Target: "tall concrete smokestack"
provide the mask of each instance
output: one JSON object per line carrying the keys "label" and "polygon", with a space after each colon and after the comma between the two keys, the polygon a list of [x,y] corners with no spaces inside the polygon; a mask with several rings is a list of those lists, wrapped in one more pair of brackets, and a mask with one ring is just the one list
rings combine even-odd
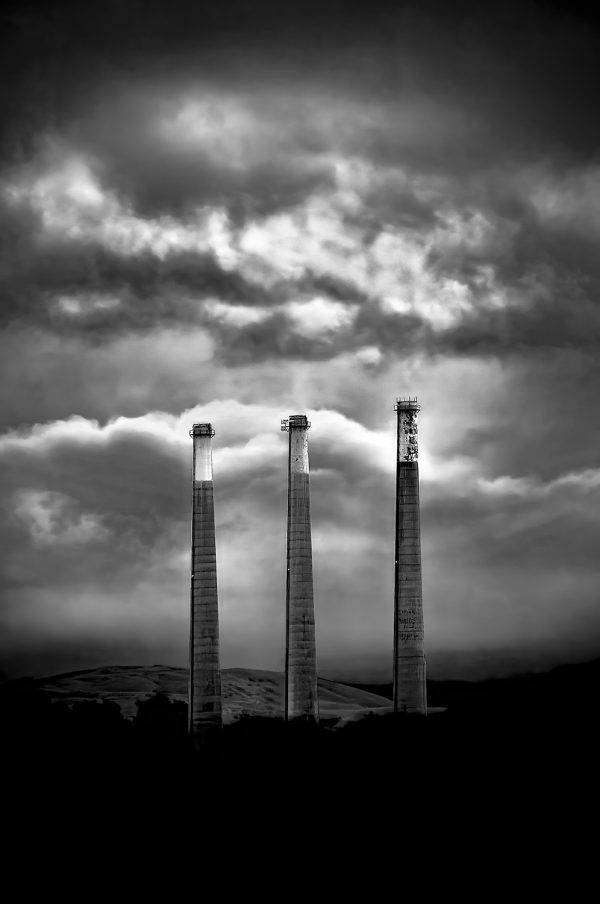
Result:
{"label": "tall concrete smokestack", "polygon": [[415,399],[397,399],[395,407],[397,414],[397,482],[395,560],[394,637],[394,668],[393,672],[394,712],[427,714],[422,587],[417,417],[420,407]]}
{"label": "tall concrete smokestack", "polygon": [[193,438],[193,501],[192,524],[191,609],[190,632],[190,676],[188,710],[188,730],[195,742],[202,742],[210,728],[220,728],[222,723],[221,678],[220,674],[219,631],[212,459],[212,438],[215,432],[210,423],[194,424],[190,434]]}
{"label": "tall concrete smokestack", "polygon": [[285,710],[285,720],[318,721],[317,675],[312,559],[309,481],[308,438],[309,423],[305,415],[294,415],[281,422],[281,429],[289,431],[287,551],[286,627]]}

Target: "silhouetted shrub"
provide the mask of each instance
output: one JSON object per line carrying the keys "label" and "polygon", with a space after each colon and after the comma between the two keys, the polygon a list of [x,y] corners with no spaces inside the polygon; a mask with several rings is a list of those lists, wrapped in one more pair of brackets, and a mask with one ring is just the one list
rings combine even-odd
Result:
{"label": "silhouetted shrub", "polygon": [[166,694],[157,692],[146,700],[137,701],[137,712],[134,722],[135,733],[140,737],[163,744],[170,742],[179,744],[185,741],[187,733],[187,704],[181,701],[171,701]]}

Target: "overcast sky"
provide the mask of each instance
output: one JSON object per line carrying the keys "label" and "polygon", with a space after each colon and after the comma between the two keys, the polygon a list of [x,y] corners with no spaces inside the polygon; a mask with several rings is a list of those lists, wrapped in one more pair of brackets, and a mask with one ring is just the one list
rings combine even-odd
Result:
{"label": "overcast sky", "polygon": [[364,3],[236,2],[17,2],[2,14],[0,185],[0,543],[2,548],[0,650],[5,675],[41,674],[106,664],[187,663],[191,423],[210,420],[215,425],[214,462],[223,667],[283,668],[285,618],[286,435],[278,430],[281,417],[306,412],[309,418],[318,669],[323,676],[385,680],[392,674],[395,395],[419,396],[424,600],[427,657],[430,677],[482,677],[600,656],[600,153],[598,100],[600,33],[595,22],[571,4]]}

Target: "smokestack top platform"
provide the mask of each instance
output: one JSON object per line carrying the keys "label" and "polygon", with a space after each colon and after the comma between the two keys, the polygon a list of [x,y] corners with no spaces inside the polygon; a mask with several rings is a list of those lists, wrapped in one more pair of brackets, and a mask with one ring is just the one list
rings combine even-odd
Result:
{"label": "smokestack top platform", "polygon": [[282,419],[281,424],[281,431],[287,431],[291,428],[310,428],[311,425],[306,416],[307,415],[292,415],[288,417],[290,418]]}
{"label": "smokestack top platform", "polygon": [[397,397],[395,406],[394,410],[404,409],[402,410],[412,410],[419,411],[421,407],[418,403],[417,398],[411,399],[412,398],[404,399],[406,398]]}
{"label": "smokestack top platform", "polygon": [[209,436],[211,437],[215,435],[215,431],[211,423],[199,423],[193,425],[189,435],[194,437],[197,436]]}

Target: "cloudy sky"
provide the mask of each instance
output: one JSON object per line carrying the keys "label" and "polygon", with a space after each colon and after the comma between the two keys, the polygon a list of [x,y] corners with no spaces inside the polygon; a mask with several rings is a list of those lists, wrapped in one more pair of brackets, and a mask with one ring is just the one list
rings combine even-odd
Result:
{"label": "cloudy sky", "polygon": [[395,395],[419,396],[426,643],[430,676],[480,677],[600,656],[600,296],[600,134],[597,104],[600,32],[582,5],[307,2],[44,2],[17,2],[2,12],[0,66],[0,430],[1,656],[4,675],[43,674],[110,663],[187,663],[191,423],[210,419],[216,427],[214,460],[223,667],[282,668],[284,653],[286,478],[287,437],[278,430],[282,416],[309,414],[318,665],[325,677],[389,678],[392,652]]}

